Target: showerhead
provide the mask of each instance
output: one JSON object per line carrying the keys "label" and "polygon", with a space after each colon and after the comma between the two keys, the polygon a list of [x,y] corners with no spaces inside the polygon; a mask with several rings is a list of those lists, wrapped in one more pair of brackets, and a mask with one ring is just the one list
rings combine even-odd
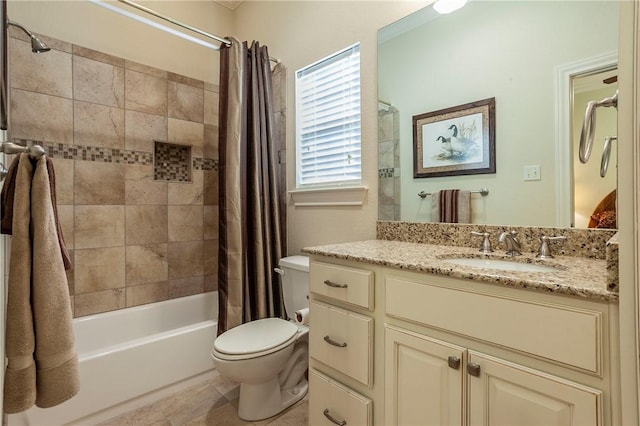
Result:
{"label": "showerhead", "polygon": [[15,26],[22,30],[30,37],[32,50],[33,53],[43,53],[52,50],[43,42],[36,36],[23,26],[17,22],[7,19],[7,24]]}
{"label": "showerhead", "polygon": [[29,37],[31,38],[31,42],[32,52],[35,53],[42,53],[47,52],[51,50],[47,45],[34,35],[33,34]]}

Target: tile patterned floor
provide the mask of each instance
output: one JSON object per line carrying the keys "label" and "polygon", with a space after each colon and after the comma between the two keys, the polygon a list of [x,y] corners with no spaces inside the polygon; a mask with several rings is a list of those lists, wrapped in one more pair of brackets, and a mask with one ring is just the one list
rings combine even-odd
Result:
{"label": "tile patterned floor", "polygon": [[237,416],[237,406],[239,390],[239,386],[227,380],[221,376],[217,376],[201,384],[191,387],[182,392],[165,398],[157,402],[118,416],[99,424],[98,426],[241,426],[246,425],[269,426],[308,426],[308,402],[306,397],[277,416],[257,422],[246,422]]}

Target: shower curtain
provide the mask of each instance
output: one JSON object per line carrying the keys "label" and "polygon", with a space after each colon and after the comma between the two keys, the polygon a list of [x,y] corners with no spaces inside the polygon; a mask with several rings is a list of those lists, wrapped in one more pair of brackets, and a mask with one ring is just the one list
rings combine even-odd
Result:
{"label": "shower curtain", "polygon": [[222,46],[220,52],[219,201],[219,271],[218,280],[219,302],[218,334],[245,322],[268,317],[286,317],[279,275],[273,271],[286,251],[285,227],[281,222],[281,207],[284,203],[284,188],[279,187],[279,168],[276,161],[278,144],[275,127],[271,72],[267,48],[254,41],[249,49],[247,43],[231,38],[232,46]]}

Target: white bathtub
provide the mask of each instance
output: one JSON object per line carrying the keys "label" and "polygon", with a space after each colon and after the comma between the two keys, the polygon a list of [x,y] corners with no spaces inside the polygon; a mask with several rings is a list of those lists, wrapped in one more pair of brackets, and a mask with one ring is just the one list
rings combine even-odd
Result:
{"label": "white bathtub", "polygon": [[9,425],[61,425],[69,423],[86,423],[81,420],[95,418],[96,413],[106,410],[101,417],[108,417],[111,412],[118,414],[112,408],[147,394],[206,373],[213,368],[210,352],[217,327],[217,291],[74,319],[76,343],[79,359],[80,381],[80,392],[72,399],[56,407],[45,409],[34,408],[19,414],[9,416]]}

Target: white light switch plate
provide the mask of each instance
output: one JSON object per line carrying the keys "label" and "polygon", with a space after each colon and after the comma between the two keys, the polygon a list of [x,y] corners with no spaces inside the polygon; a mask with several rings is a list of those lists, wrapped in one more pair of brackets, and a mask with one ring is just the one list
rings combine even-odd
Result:
{"label": "white light switch plate", "polygon": [[541,180],[541,174],[540,165],[530,165],[528,166],[524,166],[523,179],[525,181],[536,181]]}

